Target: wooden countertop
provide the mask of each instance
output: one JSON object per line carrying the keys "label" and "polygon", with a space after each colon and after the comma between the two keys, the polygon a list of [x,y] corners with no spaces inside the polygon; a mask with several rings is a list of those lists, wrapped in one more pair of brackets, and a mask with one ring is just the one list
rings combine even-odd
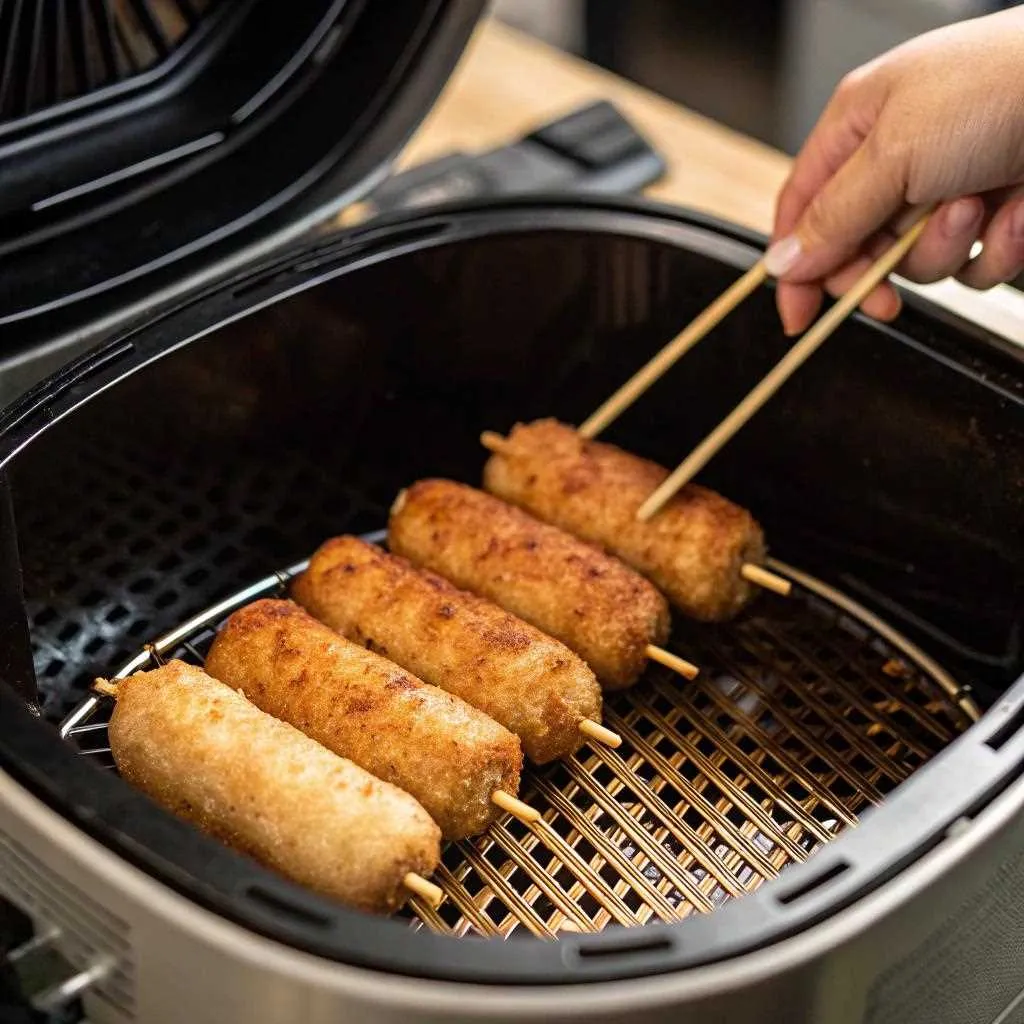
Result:
{"label": "wooden countertop", "polygon": [[[787,174],[789,157],[639,87],[516,32],[490,19],[480,25],[463,59],[436,106],[399,159],[400,168],[454,151],[481,151],[500,146],[585,103],[601,98],[613,101],[660,152],[668,163],[668,175],[646,193],[653,197],[708,212],[762,232],[771,231],[775,197]],[[1009,287],[979,294],[950,281],[916,290],[1024,345],[1024,296]]]}
{"label": "wooden countertop", "polygon": [[647,193],[662,200],[698,207],[759,230],[770,229],[775,194],[785,179],[789,160],[778,152],[608,73],[519,34],[492,20],[483,23],[437,106],[412,141],[401,161],[404,167],[458,148],[464,151],[483,150],[499,146],[586,103],[603,98],[614,102],[666,159],[669,173]]}

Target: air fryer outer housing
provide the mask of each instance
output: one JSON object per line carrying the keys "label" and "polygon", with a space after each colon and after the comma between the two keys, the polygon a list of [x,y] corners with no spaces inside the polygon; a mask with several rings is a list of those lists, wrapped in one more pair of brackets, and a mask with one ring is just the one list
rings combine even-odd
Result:
{"label": "air fryer outer housing", "polygon": [[[115,545],[125,486],[162,494],[177,471],[230,481],[255,472],[279,476],[298,460],[311,469],[297,498],[303,515],[263,516],[234,572],[253,580],[308,553],[330,529],[374,528],[397,489],[423,474],[475,479],[480,467],[479,432],[547,413],[578,421],[757,254],[762,240],[719,223],[644,203],[536,200],[453,209],[386,221],[252,270],[111,341],[34,390],[0,419],[0,462],[13,516],[5,537],[0,601],[7,644],[0,712],[3,832],[34,881],[40,920],[59,920],[83,900],[108,914],[103,949],[130,963],[123,984],[139,1020],[481,1020],[669,1020],[684,1012],[693,1021],[988,1021],[1012,1005],[1021,987],[1024,865],[1021,825],[1024,701],[1017,628],[1024,563],[1019,527],[1024,499],[1024,361],[1019,350],[916,301],[892,328],[853,318],[710,467],[706,480],[757,512],[779,556],[846,590],[940,658],[990,709],[982,720],[846,835],[754,895],[679,925],[507,943],[440,938],[329,906],[198,835],[59,742],[51,724],[77,695],[40,687],[41,720],[30,712],[35,696],[22,605],[60,592],[60,571],[103,575],[97,561],[79,565],[58,537],[86,521]],[[753,297],[614,426],[610,438],[667,463],[686,450],[784,350],[767,290]],[[70,499],[63,467],[84,442],[113,459],[125,439],[143,453],[140,464],[96,475]],[[185,598],[196,611],[239,585],[215,573]],[[183,608],[147,610],[148,636],[185,618]],[[129,1019],[113,996],[89,1006],[97,1022]],[[358,523],[336,486],[362,499]],[[111,643],[138,647],[127,631]]]}

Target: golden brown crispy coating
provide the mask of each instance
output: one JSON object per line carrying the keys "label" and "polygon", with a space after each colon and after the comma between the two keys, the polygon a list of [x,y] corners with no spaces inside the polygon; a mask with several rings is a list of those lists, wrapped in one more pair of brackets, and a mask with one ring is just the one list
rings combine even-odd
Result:
{"label": "golden brown crispy coating", "polygon": [[496,788],[517,794],[523,755],[518,738],[482,712],[437,687],[425,683],[383,657],[345,639],[290,601],[260,600],[233,613],[216,638],[206,659],[206,671],[243,693],[261,709],[288,722],[338,754],[348,758],[371,773],[406,790],[425,807],[448,839],[464,838],[484,830],[500,813],[489,798]]}
{"label": "golden brown crispy coating", "polygon": [[648,581],[611,556],[483,492],[446,480],[425,480],[403,492],[392,511],[388,537],[391,550],[449,579],[457,586],[480,594],[564,643],[588,663],[606,689],[622,689],[635,683],[647,664],[646,646],[664,644],[670,627],[667,602]]}
{"label": "golden brown crispy coating", "polygon": [[315,553],[307,570],[293,583],[293,597],[317,618],[349,639],[389,658],[431,684],[437,685],[480,709],[520,737],[526,755],[538,764],[574,753],[585,742],[577,727],[583,717],[600,721],[602,703],[600,687],[589,667],[566,646],[487,600],[457,588],[446,580],[353,536],[330,539]]}
{"label": "golden brown crispy coating", "polygon": [[766,554],[762,529],[748,512],[708,489],[692,484],[682,489],[650,522],[637,521],[636,511],[669,474],[664,468],[610,445],[585,440],[572,428],[551,419],[514,427],[501,454],[494,454],[485,465],[484,486],[488,491],[589,542],[600,545],[652,580],[681,611],[701,621],[724,621],[739,612],[757,590],[740,575],[745,562],[760,563]]}
{"label": "golden brown crispy coating", "polygon": [[183,662],[170,662],[166,666],[121,680],[109,732],[111,748],[121,775],[164,807],[245,854],[298,883],[357,908],[370,911],[394,911],[407,897],[401,881],[408,872],[431,875],[440,862],[440,831],[424,809],[410,795],[337,756],[297,730],[259,710],[231,688]]}

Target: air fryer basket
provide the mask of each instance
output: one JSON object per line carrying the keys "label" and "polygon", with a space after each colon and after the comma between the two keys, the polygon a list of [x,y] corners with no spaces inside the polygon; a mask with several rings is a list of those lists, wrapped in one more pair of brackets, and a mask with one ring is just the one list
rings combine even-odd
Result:
{"label": "air fryer basket", "polygon": [[[418,477],[444,475],[476,482],[483,459],[478,433],[546,414],[577,423],[755,255],[749,239],[720,226],[646,207],[534,202],[427,215],[375,226],[240,279],[105,347],[26,397],[0,424],[0,461],[10,488],[16,530],[7,530],[0,606],[7,635],[18,636],[17,534],[43,725],[0,687],[0,762],[85,829],[167,883],[250,928],[326,956],[417,975],[492,981],[575,981],[650,973],[721,959],[804,929],[868,893],[934,846],[957,817],[977,810],[1011,781],[1021,760],[1019,694],[1002,697],[1023,669],[1017,628],[1024,563],[1019,527],[1024,504],[1024,378],[1019,353],[922,309],[910,309],[895,329],[852,320],[707,471],[706,481],[752,509],[765,525],[775,556],[823,581],[788,608],[762,610],[731,633],[693,638],[707,651],[802,615],[828,619],[831,587],[865,606],[845,620],[847,643],[822,664],[797,647],[814,680],[774,707],[814,737],[814,704],[827,715],[838,691],[850,709],[844,748],[824,751],[840,776],[869,748],[893,769],[876,795],[895,792],[839,839],[819,848],[809,864],[708,916],[551,942],[465,942],[346,912],[299,891],[167,817],[53,734],[51,727],[81,700],[93,675],[115,671],[144,645],[200,611],[304,557],[331,533],[378,530],[396,491]],[[608,436],[631,449],[672,465],[784,350],[766,291],[748,302],[616,424]],[[865,626],[873,613],[895,626],[957,679],[945,691],[909,645],[895,650]],[[642,695],[664,736],[684,736],[668,680],[659,679]],[[895,767],[893,748],[867,742],[891,711],[920,755]],[[30,702],[36,697],[14,644],[4,678]],[[964,685],[992,712],[953,743],[968,725]],[[889,696],[871,690],[866,676],[891,669]],[[760,864],[757,832],[739,832],[749,860]],[[721,655],[713,677],[739,672],[735,652]],[[689,694],[696,715],[714,704],[714,685],[703,683],[704,704]],[[612,780],[576,781],[596,800]],[[689,761],[716,768],[697,740]],[[612,704],[612,725],[630,726],[628,712]],[[801,842],[784,824],[776,844]],[[481,855],[483,881],[502,886]],[[804,823],[827,833],[826,816]]]}

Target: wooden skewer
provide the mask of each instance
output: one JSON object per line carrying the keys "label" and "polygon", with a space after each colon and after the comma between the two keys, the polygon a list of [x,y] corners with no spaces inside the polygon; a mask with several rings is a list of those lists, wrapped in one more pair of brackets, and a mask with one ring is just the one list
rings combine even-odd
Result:
{"label": "wooden skewer", "polygon": [[508,793],[501,790],[495,790],[491,797],[493,803],[525,824],[531,825],[541,820],[541,813],[534,808]]}
{"label": "wooden skewer", "polygon": [[[780,595],[787,596],[791,593],[792,585],[790,581],[753,563],[745,563],[741,568],[741,575],[748,581]],[[481,435],[481,444],[488,450],[495,454],[512,455],[511,447],[507,439],[495,431],[484,431]]]}
{"label": "wooden skewer", "polygon": [[444,898],[444,892],[439,886],[420,875],[414,872],[409,872],[404,876],[402,881],[405,888],[418,897],[434,909],[438,909]]}
{"label": "wooden skewer", "polygon": [[620,747],[623,741],[619,734],[590,719],[582,719],[578,726],[579,731],[591,740],[614,749]]}
{"label": "wooden skewer", "polygon": [[638,510],[638,519],[648,521],[687,483],[691,480],[775,393],[863,301],[899,264],[919,238],[931,213],[926,211],[891,249],[870,267],[855,284],[789,351],[766,376],[651,495]]}
{"label": "wooden skewer", "polygon": [[[444,892],[439,886],[420,875],[414,872],[409,872],[403,878],[402,883],[405,888],[435,909],[440,905],[444,898]],[[93,684],[93,690],[99,693],[116,699],[118,691],[118,684],[98,677]],[[494,796],[495,802],[502,806],[496,797],[500,796],[513,800],[509,795],[497,790]],[[539,813],[523,803],[521,806],[530,810],[536,815],[536,821],[540,817]],[[521,804],[516,799],[515,804]]]}
{"label": "wooden skewer", "polygon": [[648,658],[668,668],[689,680],[695,679],[699,674],[699,668],[686,660],[662,648],[652,645],[648,645],[645,652]]}
{"label": "wooden skewer", "polygon": [[745,563],[741,569],[741,576],[748,581],[763,588],[785,597],[790,596],[792,589],[791,581],[752,563]]}
{"label": "wooden skewer", "polygon": [[483,447],[494,454],[512,455],[511,447],[507,439],[500,434],[494,431],[487,430],[482,432],[480,436],[480,441]]}
{"label": "wooden skewer", "polygon": [[605,429],[640,397],[689,350],[709,333],[736,307],[765,282],[768,276],[763,259],[759,261],[703,311],[672,341],[663,348],[639,371],[618,390],[581,425],[578,432],[585,438],[592,439]]}

